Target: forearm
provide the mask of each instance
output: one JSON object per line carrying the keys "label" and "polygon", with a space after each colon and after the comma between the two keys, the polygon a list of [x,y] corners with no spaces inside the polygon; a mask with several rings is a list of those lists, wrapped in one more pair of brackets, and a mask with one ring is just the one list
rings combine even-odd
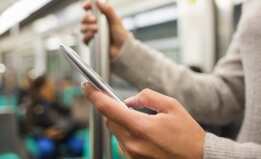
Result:
{"label": "forearm", "polygon": [[234,141],[227,139],[215,136],[215,135],[208,133],[207,134],[205,138],[204,155],[204,159],[261,159],[261,145],[259,145],[252,143],[238,143]]}
{"label": "forearm", "polygon": [[[214,123],[225,123],[231,120],[235,114],[237,114],[242,111],[242,107],[234,96],[234,92],[230,88],[227,83],[223,80],[221,76],[213,74],[212,75],[202,74],[197,74],[189,70],[188,68],[178,65],[165,57],[160,53],[149,48],[134,39],[131,38],[127,40],[122,48],[121,53],[114,60],[112,66],[113,71],[141,90],[145,88],[149,88],[164,94],[175,98],[182,103],[193,116],[200,121]],[[219,72],[223,71],[218,70]]]}

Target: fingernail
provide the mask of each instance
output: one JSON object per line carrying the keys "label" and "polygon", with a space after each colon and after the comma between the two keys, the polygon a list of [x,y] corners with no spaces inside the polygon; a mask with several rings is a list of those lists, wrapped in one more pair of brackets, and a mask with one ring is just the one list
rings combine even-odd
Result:
{"label": "fingernail", "polygon": [[85,82],[81,83],[81,85],[82,89],[86,89],[88,85],[88,82]]}

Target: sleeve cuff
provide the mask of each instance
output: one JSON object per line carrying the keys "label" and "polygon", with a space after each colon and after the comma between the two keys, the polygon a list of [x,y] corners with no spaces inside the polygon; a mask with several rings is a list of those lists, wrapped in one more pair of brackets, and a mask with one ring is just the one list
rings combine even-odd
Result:
{"label": "sleeve cuff", "polygon": [[215,134],[207,133],[205,138],[204,153],[204,159],[261,159],[261,146],[253,143],[238,143],[234,141],[220,137],[213,135]]}
{"label": "sleeve cuff", "polygon": [[122,46],[119,53],[118,54],[115,58],[113,58],[111,62],[114,63],[116,63],[122,59],[124,59],[127,55],[132,47],[133,44],[132,44],[134,40],[134,38],[133,34],[130,33],[129,36]]}

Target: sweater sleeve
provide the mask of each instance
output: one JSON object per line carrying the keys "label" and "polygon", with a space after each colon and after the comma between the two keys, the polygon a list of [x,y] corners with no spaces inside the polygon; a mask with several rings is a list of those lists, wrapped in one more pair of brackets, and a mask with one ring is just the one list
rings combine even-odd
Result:
{"label": "sweater sleeve", "polygon": [[204,159],[261,159],[261,145],[260,145],[253,143],[238,143],[229,139],[221,138],[209,133],[207,133],[205,138],[204,153]]}
{"label": "sweater sleeve", "polygon": [[149,48],[137,40],[131,37],[125,42],[119,54],[112,63],[112,70],[117,74],[141,90],[145,88],[149,88],[177,99],[188,111],[191,115],[199,121],[207,123],[224,124],[230,121],[239,113],[244,110],[244,80],[240,54],[238,50],[237,42],[237,38],[235,35],[234,41],[230,47],[229,52],[225,58],[220,61],[212,74],[200,74],[192,72],[189,68],[179,65],[167,58],[163,56],[163,54]]}

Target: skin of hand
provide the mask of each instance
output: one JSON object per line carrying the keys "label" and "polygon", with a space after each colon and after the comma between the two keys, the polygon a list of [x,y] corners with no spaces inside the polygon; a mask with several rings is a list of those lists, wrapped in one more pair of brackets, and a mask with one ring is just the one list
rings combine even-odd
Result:
{"label": "skin of hand", "polygon": [[[122,46],[127,39],[129,35],[128,31],[125,29],[123,25],[121,20],[110,5],[100,2],[97,0],[96,3],[101,12],[106,16],[108,21],[110,34],[110,55],[112,59],[117,56]],[[82,31],[84,37],[83,38],[84,43],[88,45],[90,41],[98,30],[97,19],[94,15],[90,13],[86,13],[81,22],[81,33]],[[83,4],[83,8],[87,11],[91,10],[91,3],[89,2],[84,2]]]}
{"label": "skin of hand", "polygon": [[128,159],[140,159],[138,158],[147,159],[203,159],[203,150],[205,137],[206,133],[199,125],[186,111],[178,101],[172,98],[160,94],[148,89],[143,90],[142,92],[135,96],[126,100],[125,103],[130,107],[137,108],[141,108],[145,106],[158,112],[158,115],[150,115],[136,111],[131,109],[127,109],[119,104],[118,102],[102,92],[98,90],[89,83],[84,83],[82,87],[86,97],[92,102],[99,112],[106,117],[105,121],[108,128],[117,138],[121,147]]}

